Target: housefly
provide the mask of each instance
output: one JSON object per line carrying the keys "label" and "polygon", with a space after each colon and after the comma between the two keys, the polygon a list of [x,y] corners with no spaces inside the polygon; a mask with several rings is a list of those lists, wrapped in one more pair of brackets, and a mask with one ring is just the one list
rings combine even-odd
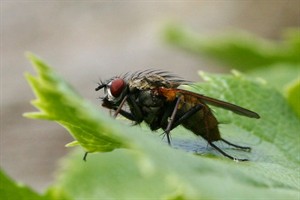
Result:
{"label": "housefly", "polygon": [[[119,114],[139,125],[143,120],[153,130],[163,129],[169,145],[171,144],[170,135],[171,130],[181,125],[195,134],[205,139],[209,145],[225,156],[233,160],[240,161],[244,161],[248,160],[236,158],[228,154],[218,147],[212,142],[221,141],[236,148],[250,151],[251,147],[240,146],[232,143],[222,138],[218,126],[218,122],[211,109],[207,104],[223,108],[231,111],[237,114],[252,118],[261,118],[258,114],[254,112],[236,105],[179,88],[180,85],[188,85],[193,83],[182,79],[165,71],[157,70],[145,70],[114,77],[104,82],[100,82],[98,87],[94,90],[98,91],[104,89],[105,96],[102,98],[102,106],[114,111],[114,118]],[[129,109],[123,109],[126,104]]]}

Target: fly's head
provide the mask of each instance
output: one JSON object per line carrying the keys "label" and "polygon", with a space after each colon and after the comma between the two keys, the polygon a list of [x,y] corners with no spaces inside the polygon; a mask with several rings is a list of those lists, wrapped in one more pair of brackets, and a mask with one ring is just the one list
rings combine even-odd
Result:
{"label": "fly's head", "polygon": [[94,90],[98,91],[102,89],[104,89],[105,96],[102,98],[103,102],[102,106],[106,107],[111,109],[116,107],[119,105],[126,94],[128,90],[127,84],[125,79],[119,77],[115,77],[105,82],[101,82],[97,88]]}

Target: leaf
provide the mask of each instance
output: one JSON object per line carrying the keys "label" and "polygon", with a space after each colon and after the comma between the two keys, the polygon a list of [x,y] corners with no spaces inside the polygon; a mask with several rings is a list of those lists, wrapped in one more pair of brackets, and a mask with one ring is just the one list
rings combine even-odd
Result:
{"label": "leaf", "polygon": [[[300,29],[288,29],[283,32],[283,41],[278,42],[266,40],[245,32],[240,32],[230,33],[212,37],[194,33],[194,32],[179,26],[171,25],[165,29],[165,39],[170,43],[183,49],[187,50],[200,56],[206,56],[226,65],[231,68],[247,71],[248,74],[254,77],[260,77],[275,87],[285,95],[289,91],[285,91],[288,86],[299,79],[300,67]],[[296,113],[300,113],[296,105],[300,98],[288,99],[288,101]]]}
{"label": "leaf", "polygon": [[247,74],[253,77],[259,77],[263,79],[269,84],[270,84],[275,87],[280,91],[285,94],[286,87],[297,79],[299,79],[300,67],[300,63],[298,66],[285,64],[276,64],[274,65],[273,65],[268,68],[263,68],[247,72]]}
{"label": "leaf", "polygon": [[[107,125],[108,121],[108,118],[101,115],[93,108],[91,104],[83,99],[63,80],[43,62],[32,54],[28,54],[28,57],[37,71],[39,76],[35,77],[27,73],[26,78],[31,86],[37,98],[36,100],[32,101],[32,104],[40,110],[40,112],[25,113],[24,116],[32,118],[45,119],[55,121],[67,129],[71,134],[88,152],[101,151],[110,151],[116,148],[125,147],[125,140],[115,134],[111,134],[112,128]],[[90,114],[86,115],[87,111]]]}
{"label": "leaf", "polygon": [[51,191],[63,191],[73,199],[142,199],[286,199],[298,199],[300,194],[299,155],[299,137],[300,127],[298,119],[287,104],[284,98],[278,91],[259,81],[251,80],[240,74],[228,75],[202,75],[207,82],[198,85],[193,89],[204,94],[231,102],[258,112],[262,116],[259,120],[242,117],[225,110],[214,108],[216,115],[220,121],[228,123],[220,125],[223,138],[242,145],[248,145],[253,148],[252,152],[237,151],[221,143],[216,143],[229,154],[244,158],[250,158],[249,162],[235,162],[223,157],[211,148],[206,148],[206,143],[185,129],[179,128],[172,132],[174,148],[170,148],[157,134],[153,134],[145,127],[132,127],[123,121],[113,119],[88,103],[75,93],[65,82],[40,60],[31,55],[30,58],[34,63],[39,71],[37,77],[26,75],[38,98],[34,103],[42,112],[25,116],[54,120],[63,125],[86,150],[100,151],[115,150],[113,152],[89,155],[87,162],[82,162],[82,151],[78,150],[62,161],[57,180],[52,186]]}
{"label": "leaf", "polygon": [[300,118],[300,78],[298,73],[298,78],[289,85],[286,90],[287,92],[287,99],[289,104]]}
{"label": "leaf", "polygon": [[[300,148],[299,144],[300,140],[298,133],[300,129],[299,119],[295,115],[287,104],[283,96],[275,89],[258,80],[255,82],[248,80],[242,75],[234,71],[235,76],[234,77],[223,75],[224,76],[216,75],[207,75],[202,73],[203,79],[209,82],[199,85],[196,92],[204,93],[209,96],[224,99],[232,103],[246,107],[256,111],[260,114],[261,119],[256,121],[250,121],[246,118],[240,118],[240,117],[216,108],[215,110],[220,112],[219,120],[224,121],[230,119],[240,128],[246,129],[251,133],[258,136],[262,140],[269,142],[277,146],[290,160],[294,160],[296,163],[300,163]],[[277,162],[283,161],[281,158]],[[237,98],[233,96],[239,96]]]}
{"label": "leaf", "polygon": [[285,40],[282,42],[272,42],[255,36],[249,33],[243,32],[230,33],[212,37],[198,34],[177,25],[169,25],[164,31],[164,39],[171,44],[179,47],[197,55],[204,55],[232,68],[242,70],[251,70],[256,68],[269,67],[276,64],[281,63],[297,66],[300,62],[300,29],[288,29],[285,34]]}
{"label": "leaf", "polygon": [[1,199],[8,199],[29,200],[33,200],[31,199],[38,200],[47,200],[48,198],[37,193],[28,187],[20,183],[15,182],[15,181],[10,178],[1,170],[0,171],[0,193]]}
{"label": "leaf", "polygon": [[292,66],[285,64],[279,64],[274,66],[273,66],[269,69],[266,68],[258,70],[254,70],[249,73],[248,74],[254,77],[260,77],[267,81],[269,84],[275,87],[286,97],[287,102],[291,107],[294,112],[298,115],[298,116],[300,120],[300,86],[299,88],[300,82],[300,63],[298,67]]}

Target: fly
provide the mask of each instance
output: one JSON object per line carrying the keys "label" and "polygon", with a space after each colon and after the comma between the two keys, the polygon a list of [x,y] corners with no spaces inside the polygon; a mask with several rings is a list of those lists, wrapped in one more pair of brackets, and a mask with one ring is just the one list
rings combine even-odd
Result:
{"label": "fly", "polygon": [[[252,118],[261,118],[258,114],[252,111],[230,103],[178,88],[181,85],[188,85],[192,83],[184,80],[165,71],[155,70],[140,71],[130,74],[114,77],[105,82],[101,82],[95,90],[98,91],[104,88],[105,95],[102,99],[102,106],[115,111],[114,118],[119,114],[139,125],[143,120],[153,130],[163,129],[169,145],[171,145],[170,134],[171,130],[181,125],[195,134],[205,139],[208,143],[211,146],[223,155],[235,161],[247,161],[247,159],[242,159],[236,158],[228,154],[218,147],[212,142],[221,141],[229,145],[239,149],[250,151],[251,148],[234,144],[222,138],[218,126],[218,121],[207,104],[223,108],[231,111],[237,114]],[[129,107],[128,111],[123,108],[126,103]],[[87,156],[85,154],[84,161]]]}

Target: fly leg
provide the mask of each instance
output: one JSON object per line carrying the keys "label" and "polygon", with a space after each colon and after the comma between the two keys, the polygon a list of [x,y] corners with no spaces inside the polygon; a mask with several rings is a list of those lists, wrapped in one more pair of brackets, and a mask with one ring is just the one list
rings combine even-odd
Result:
{"label": "fly leg", "polygon": [[[115,108],[109,108],[116,110],[114,116],[115,119],[119,113],[120,114],[124,117],[132,121],[135,121],[137,124],[143,121],[143,117],[142,113],[140,109],[136,103],[132,98],[133,97],[126,95],[128,96],[125,96],[118,107],[119,108],[113,107]],[[126,100],[130,102],[130,103],[133,107],[134,115],[131,113],[124,110],[122,110],[123,105],[125,104]]]}
{"label": "fly leg", "polygon": [[[136,125],[140,123],[141,121],[139,120],[131,113],[122,109],[119,111],[119,114],[126,118],[127,119],[131,121],[133,121],[133,125]],[[116,109],[117,108],[113,109],[116,110]]]}
{"label": "fly leg", "polygon": [[[123,99],[118,107],[119,108],[113,107],[112,106],[107,104],[102,105],[107,108],[116,110],[114,116],[115,119],[119,113],[120,114],[126,118],[130,120],[137,122],[135,123],[139,123],[143,120],[142,113],[138,106],[135,102],[130,96],[126,95]],[[132,115],[134,114],[128,112],[124,110],[122,110],[123,105],[125,104],[126,100],[131,102],[133,106],[136,116]],[[83,160],[86,161],[87,156],[89,152],[85,152],[84,157],[83,155]]]}
{"label": "fly leg", "polygon": [[[171,129],[175,128],[183,122],[183,121],[187,119],[200,110],[200,109],[204,107],[200,104],[197,104],[197,105],[193,107],[176,121],[173,125]],[[214,144],[213,143],[208,141],[209,144],[223,155],[225,155],[224,156],[236,161],[248,161],[248,159],[241,159],[233,157],[226,153]],[[238,148],[247,150],[251,150],[251,148],[249,147],[245,147],[233,144],[221,138],[222,141],[230,145]]]}
{"label": "fly leg", "polygon": [[103,102],[102,106],[115,111],[114,116],[115,117],[119,114],[120,114],[127,119],[131,120],[132,121],[136,121],[134,122],[138,121],[135,116],[131,113],[122,109],[122,108],[128,97],[129,96],[125,96],[121,102],[119,106],[115,106],[110,104],[110,102],[108,102],[108,101],[104,99]]}
{"label": "fly leg", "polygon": [[171,130],[175,128],[179,125],[184,121],[193,115],[200,110],[203,106],[201,104],[197,104],[197,105],[193,107],[189,110],[175,122],[173,124],[171,128]]}
{"label": "fly leg", "polygon": [[83,159],[83,161],[87,161],[86,160],[88,153],[89,152],[85,152]]}
{"label": "fly leg", "polygon": [[180,102],[180,98],[177,99],[177,100],[174,108],[169,121],[166,130],[165,128],[165,133],[167,137],[168,144],[171,145],[170,136],[171,135],[169,135],[172,128],[172,126],[174,122],[175,118],[178,108]]}
{"label": "fly leg", "polygon": [[[133,107],[130,109],[132,113],[129,114],[134,118],[133,121],[134,121],[138,124],[142,122],[143,120],[143,114],[140,108],[137,104],[135,100],[134,100],[132,96],[128,96],[128,100],[127,98],[128,104],[129,104]],[[122,112],[124,113],[127,111]],[[130,113],[126,113],[128,114]],[[130,115],[126,115],[128,116]],[[126,117],[125,115],[124,117]]]}
{"label": "fly leg", "polygon": [[[226,157],[232,159],[230,160],[239,161],[248,161],[248,159],[244,159],[236,158],[232,156],[231,156],[222,150],[217,146],[214,143],[213,145],[213,140],[209,137],[204,137],[205,140],[207,140],[208,144],[218,151],[219,152]],[[221,138],[219,140],[223,141],[228,144],[236,147],[242,147],[237,145],[236,145],[229,142]],[[205,127],[208,134],[209,132],[208,125],[207,123],[209,122],[205,121]],[[205,113],[208,111],[204,110],[204,116],[208,115]],[[209,134],[206,135],[209,136]],[[246,148],[244,147],[243,147],[241,148]],[[249,150],[249,147],[248,148]]]}
{"label": "fly leg", "polygon": [[133,121],[138,121],[136,119],[132,114],[132,113],[126,111],[121,109],[119,112],[119,114],[120,114],[127,119]]}
{"label": "fly leg", "polygon": [[240,149],[247,151],[251,151],[251,148],[249,147],[242,146],[234,144],[226,140],[221,138],[221,142],[222,141],[229,145],[237,148]]}
{"label": "fly leg", "polygon": [[[200,110],[203,106],[201,104],[197,104],[197,105],[193,107],[185,113],[180,118],[175,121],[174,122],[175,118],[178,108],[178,104],[179,105],[180,100],[178,97],[178,100],[177,100],[171,116],[171,119],[168,124],[167,128],[166,128],[164,133],[167,135],[168,142],[170,145],[170,139],[169,135],[170,131],[177,127],[179,125],[184,121],[193,115]],[[164,118],[163,116],[162,122],[163,122],[168,119],[166,118],[169,116],[169,112],[166,112],[166,114]]]}
{"label": "fly leg", "polygon": [[116,110],[114,116],[115,119],[117,116],[120,112],[120,111],[122,108],[128,97],[128,95],[126,95],[122,100],[120,104]]}
{"label": "fly leg", "polygon": [[[122,109],[119,109],[119,110],[118,114],[122,115],[124,117],[129,120],[137,122],[135,121],[137,121],[133,114],[129,112]],[[118,109],[116,108],[111,108],[116,111]]]}
{"label": "fly leg", "polygon": [[241,159],[233,157],[226,153],[217,146],[210,141],[208,141],[209,144],[219,152],[226,157],[227,157],[235,161],[248,161],[248,159]]}

